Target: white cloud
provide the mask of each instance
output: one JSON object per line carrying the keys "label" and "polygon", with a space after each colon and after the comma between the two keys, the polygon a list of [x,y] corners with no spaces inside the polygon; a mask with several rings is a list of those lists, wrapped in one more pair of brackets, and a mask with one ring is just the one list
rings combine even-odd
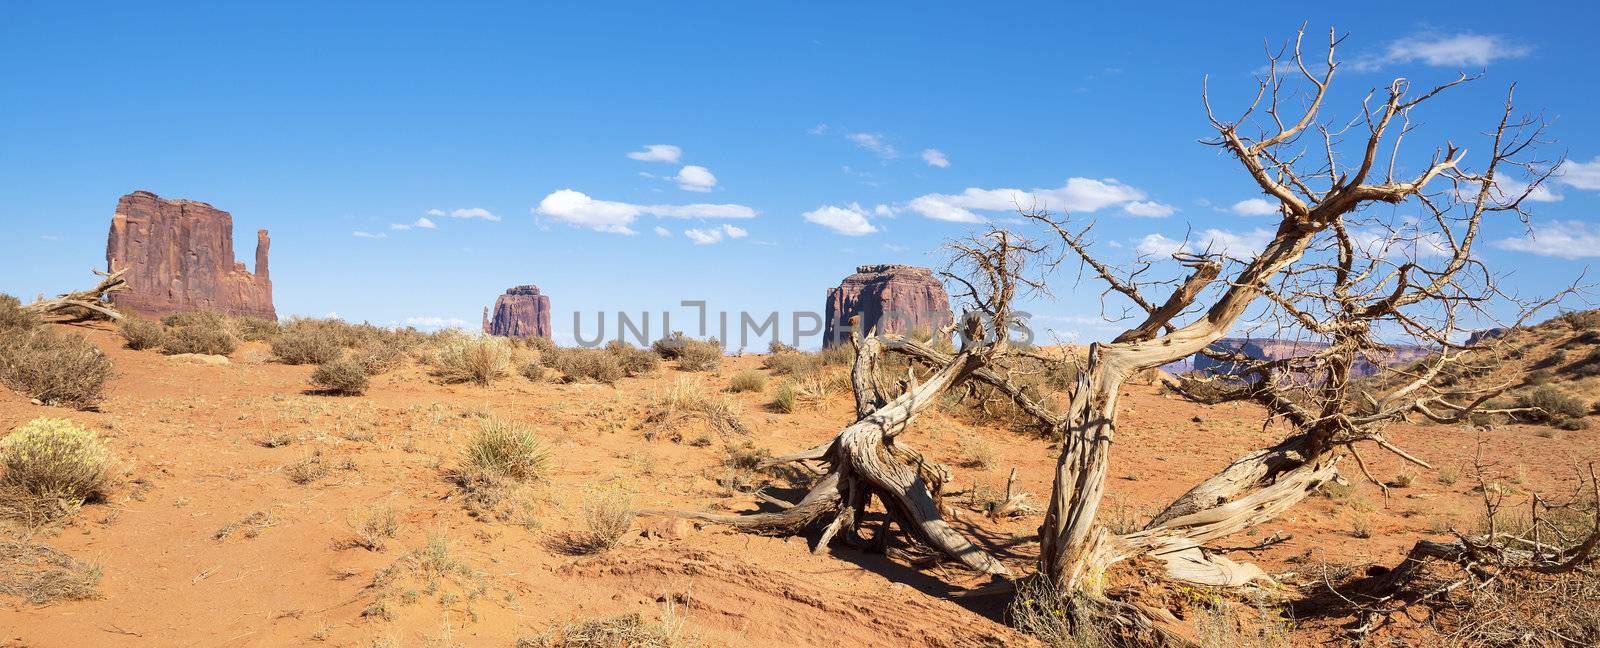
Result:
{"label": "white cloud", "polygon": [[717,185],[717,179],[708,169],[702,166],[688,165],[681,168],[677,176],[670,178],[678,183],[680,188],[687,191],[708,192]]}
{"label": "white cloud", "polygon": [[1432,66],[1447,67],[1484,67],[1496,60],[1522,57],[1531,53],[1531,48],[1510,42],[1500,36],[1465,33],[1451,35],[1423,33],[1392,41],[1380,56],[1370,56],[1355,60],[1354,67],[1358,70],[1370,70],[1389,65],[1419,62]]}
{"label": "white cloud", "polygon": [[1067,180],[1063,187],[1052,189],[1036,189],[1029,191],[1009,188],[995,189],[968,188],[960,194],[927,194],[913,199],[906,205],[907,209],[932,219],[956,222],[981,222],[985,221],[974,211],[1012,211],[1034,207],[1075,213],[1092,212],[1113,205],[1145,200],[1146,196],[1143,192],[1114,179],[1101,180],[1076,177]]}
{"label": "white cloud", "polygon": [[424,330],[432,330],[453,328],[468,329],[472,324],[462,319],[431,316],[407,317],[404,321],[405,325]]}
{"label": "white cloud", "polygon": [[874,153],[884,159],[896,159],[900,153],[891,145],[884,141],[882,134],[859,132],[845,134],[846,138],[860,147]]}
{"label": "white cloud", "polygon": [[1136,245],[1135,250],[1141,256],[1165,257],[1180,251],[1200,253],[1207,252],[1241,258],[1250,256],[1264,248],[1272,238],[1272,233],[1264,229],[1258,228],[1246,232],[1238,233],[1227,230],[1213,229],[1204,230],[1187,242],[1174,240],[1157,233],[1147,235]]}
{"label": "white cloud", "polygon": [[466,219],[478,218],[494,222],[499,222],[502,218],[482,208],[460,208],[447,211],[440,209],[431,209],[426,212],[428,216],[441,217],[446,217]]}
{"label": "white cloud", "polygon": [[[881,231],[870,222],[867,211],[855,202],[845,207],[826,205],[802,215],[805,221],[818,224],[848,236],[859,236]],[[879,208],[888,209],[884,205],[879,205]]]}
{"label": "white cloud", "polygon": [[929,148],[922,151],[921,156],[924,161],[930,166],[940,168],[948,168],[950,164],[945,154],[936,149]]}
{"label": "white cloud", "polygon": [[672,237],[672,232],[666,228],[661,226],[654,226],[654,232],[657,236],[662,237]]}
{"label": "white cloud", "polygon": [[642,150],[627,153],[628,158],[639,161],[653,162],[676,163],[680,160],[683,151],[678,146],[666,144],[653,144],[644,146]]}
{"label": "white cloud", "polygon": [[706,245],[718,243],[726,238],[733,239],[745,238],[748,234],[747,230],[728,224],[724,224],[719,227],[702,229],[688,229],[684,231],[685,236],[692,240],[697,245]]}
{"label": "white cloud", "polygon": [[362,231],[353,231],[352,235],[357,238],[378,239],[382,239],[387,238],[387,234],[383,233],[373,233]]}
{"label": "white cloud", "polygon": [[435,223],[426,217],[419,217],[419,219],[413,223],[409,224],[405,224],[397,223],[389,225],[389,229],[399,231],[409,230],[414,228],[433,229],[437,227]]}
{"label": "white cloud", "polygon": [[1178,210],[1174,206],[1152,201],[1134,201],[1123,204],[1123,211],[1128,214],[1134,216],[1154,218],[1162,218],[1170,216]]}
{"label": "white cloud", "polygon": [[817,125],[807,130],[808,134],[813,135],[821,135],[826,133],[830,130],[830,126],[826,123],[820,123]]}
{"label": "white cloud", "polygon": [[548,194],[532,212],[574,225],[611,233],[634,234],[630,226],[640,215],[649,215],[664,218],[752,218],[757,213],[744,205],[728,204],[644,205],[595,199],[581,192],[569,189],[562,189]]}
{"label": "white cloud", "polygon": [[1590,190],[1600,190],[1600,155],[1587,163],[1567,161],[1558,170],[1558,178],[1563,183],[1579,189]]}
{"label": "white cloud", "polygon": [[1262,198],[1252,198],[1238,201],[1228,209],[1236,214],[1247,216],[1272,216],[1280,213],[1280,206]]}
{"label": "white cloud", "polygon": [[910,249],[907,246],[890,243],[884,243],[883,248],[892,252],[904,252]]}
{"label": "white cloud", "polygon": [[1504,249],[1572,260],[1584,257],[1600,256],[1600,225],[1573,220],[1563,221],[1558,220],[1532,226],[1532,232],[1518,238],[1507,238],[1495,242],[1495,246]]}

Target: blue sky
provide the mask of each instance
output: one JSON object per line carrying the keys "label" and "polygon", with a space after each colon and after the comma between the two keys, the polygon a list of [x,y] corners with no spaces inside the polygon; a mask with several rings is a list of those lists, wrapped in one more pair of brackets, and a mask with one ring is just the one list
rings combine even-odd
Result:
{"label": "blue sky", "polygon": [[[279,313],[398,323],[478,322],[480,309],[508,286],[537,282],[553,300],[557,338],[570,340],[573,312],[650,311],[687,319],[679,300],[704,299],[713,312],[821,310],[826,288],[863,263],[939,264],[939,242],[976,227],[950,218],[1004,218],[994,190],[1021,190],[1094,219],[1105,256],[1126,261],[1152,235],[1180,240],[1189,229],[1248,240],[1272,221],[1237,205],[1260,194],[1234,163],[1195,141],[1209,134],[1198,91],[1207,74],[1218,109],[1230,114],[1249,100],[1265,37],[1280,41],[1306,20],[1313,33],[1349,32],[1330,113],[1350,118],[1362,94],[1402,74],[1422,83],[1447,79],[1462,68],[1485,76],[1428,107],[1407,151],[1421,160],[1448,135],[1471,145],[1494,122],[1507,83],[1518,82],[1518,105],[1554,122],[1545,157],[1570,157],[1565,174],[1534,207],[1535,240],[1517,222],[1493,221],[1482,256],[1524,294],[1554,290],[1600,257],[1600,117],[1592,30],[1600,16],[1590,3],[1513,13],[1502,3],[1420,3],[1398,17],[1389,2],[1324,11],[1240,2],[1222,16],[1201,5],[941,4],[784,3],[572,3],[560,6],[313,3],[10,6],[0,28],[0,291],[25,296],[80,287],[104,260],[105,234],[118,196],[136,189],[209,202],[234,214],[237,253],[248,262],[258,226],[271,230],[273,279]],[[1027,305],[1059,334],[1097,338],[1098,289],[1061,276],[1053,299]]]}

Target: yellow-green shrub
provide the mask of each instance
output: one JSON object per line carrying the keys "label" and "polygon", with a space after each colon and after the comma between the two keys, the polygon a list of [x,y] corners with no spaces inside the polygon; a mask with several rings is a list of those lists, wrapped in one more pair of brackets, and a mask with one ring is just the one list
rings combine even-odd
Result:
{"label": "yellow-green shrub", "polygon": [[59,510],[70,512],[86,502],[102,499],[109,485],[110,454],[95,433],[64,419],[38,418],[24,424],[0,441],[0,463],[5,469],[0,478],[0,486],[17,490],[39,500],[59,504]]}

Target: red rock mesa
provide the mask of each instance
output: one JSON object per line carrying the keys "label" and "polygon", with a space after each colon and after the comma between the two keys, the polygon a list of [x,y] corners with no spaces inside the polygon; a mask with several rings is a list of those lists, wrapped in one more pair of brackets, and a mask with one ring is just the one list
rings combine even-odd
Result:
{"label": "red rock mesa", "polygon": [[948,296],[942,285],[927,268],[904,265],[864,265],[858,267],[857,272],[845,278],[838,287],[829,289],[826,302],[824,347],[848,340],[849,318],[859,316],[863,334],[875,327],[878,333],[903,334],[919,329],[933,330],[952,322]]}
{"label": "red rock mesa", "polygon": [[550,320],[551,310],[548,296],[541,294],[538,286],[529,284],[510,288],[496,299],[491,317],[489,308],[485,308],[483,319],[483,331],[491,335],[517,337],[552,337]]}
{"label": "red rock mesa", "polygon": [[254,275],[234,258],[231,215],[206,203],[183,199],[165,200],[151,192],[140,190],[120,197],[111,223],[107,246],[107,260],[110,271],[126,269],[127,289],[112,293],[112,302],[123,308],[154,315],[201,310],[276,319],[268,268],[269,237],[266,229],[258,230]]}

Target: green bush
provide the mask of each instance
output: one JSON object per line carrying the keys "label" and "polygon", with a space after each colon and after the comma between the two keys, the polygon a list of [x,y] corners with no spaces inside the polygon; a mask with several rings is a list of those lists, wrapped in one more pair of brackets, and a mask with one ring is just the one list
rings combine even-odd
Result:
{"label": "green bush", "polygon": [[369,379],[366,367],[357,360],[344,358],[318,365],[311,377],[311,383],[327,393],[346,395],[359,395],[364,393],[369,385]]}
{"label": "green bush", "polygon": [[520,424],[489,417],[480,420],[464,451],[462,473],[480,472],[524,482],[541,480],[547,476],[551,460],[551,455],[546,445],[528,428]]}
{"label": "green bush", "polygon": [[166,331],[163,325],[158,322],[131,317],[127,317],[119,328],[121,334],[125,341],[127,348],[135,350],[146,350],[160,347],[165,343]]}
{"label": "green bush", "polygon": [[111,362],[98,348],[77,334],[61,334],[44,326],[30,329],[12,330],[0,336],[0,381],[12,389],[45,403],[85,409],[94,406],[101,399],[105,381],[111,376]]}
{"label": "green bush", "polygon": [[738,372],[731,378],[730,391],[737,392],[760,392],[765,389],[767,381],[766,375],[757,370],[747,369]]}
{"label": "green bush", "polygon": [[221,326],[211,323],[197,323],[181,326],[169,332],[163,340],[161,350],[163,354],[172,355],[188,353],[215,355],[229,355],[237,348],[238,340],[228,329],[224,322]]}
{"label": "green bush", "polygon": [[110,454],[94,433],[63,419],[38,418],[24,424],[0,441],[0,463],[5,469],[0,478],[0,485],[25,494],[39,501],[49,503],[59,512],[70,512],[85,503],[103,499],[110,483]]}

